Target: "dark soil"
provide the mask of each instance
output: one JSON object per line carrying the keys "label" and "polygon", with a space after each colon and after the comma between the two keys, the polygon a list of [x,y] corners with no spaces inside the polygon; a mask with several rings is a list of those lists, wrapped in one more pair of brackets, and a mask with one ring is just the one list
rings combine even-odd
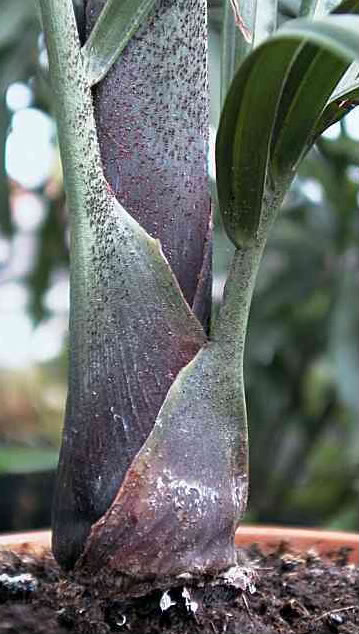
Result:
{"label": "dark soil", "polygon": [[203,586],[187,584],[168,589],[164,598],[164,590],[156,590],[139,597],[130,599],[119,596],[117,580],[105,573],[94,583],[87,579],[77,580],[63,576],[50,554],[36,557],[24,552],[20,555],[7,552],[0,552],[0,634],[108,634],[115,632],[138,634],[258,634],[359,634],[359,569],[347,564],[346,552],[338,552],[329,560],[321,560],[313,552],[299,557],[280,551],[265,557],[254,547],[247,552],[247,556],[256,572],[256,592],[243,592],[231,586],[207,584]]}

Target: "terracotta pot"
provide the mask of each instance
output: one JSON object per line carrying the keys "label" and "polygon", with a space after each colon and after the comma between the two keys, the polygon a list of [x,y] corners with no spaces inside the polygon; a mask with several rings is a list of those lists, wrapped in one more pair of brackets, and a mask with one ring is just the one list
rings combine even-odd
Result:
{"label": "terracotta pot", "polygon": [[37,552],[40,553],[51,548],[51,530],[44,530],[42,531],[36,531],[4,534],[0,535],[0,550],[11,550],[16,552],[21,551]]}
{"label": "terracotta pot", "polygon": [[319,554],[323,556],[341,548],[350,548],[349,559],[351,563],[359,564],[359,534],[352,533],[341,531],[330,531],[319,529],[291,528],[287,527],[243,525],[238,528],[236,535],[236,544],[239,546],[247,546],[254,543],[258,544],[263,552],[267,553],[273,551],[282,543],[286,545],[290,551],[297,552],[305,552],[313,548]]}
{"label": "terracotta pot", "polygon": [[[349,559],[351,563],[359,564],[359,534],[336,531],[328,531],[317,529],[309,529],[268,526],[241,525],[236,534],[236,545],[241,546],[247,546],[251,544],[258,544],[264,553],[272,552],[283,542],[292,552],[305,552],[312,549],[324,556],[341,548],[350,548]],[[0,549],[19,551],[41,552],[50,548],[51,540],[51,531],[35,531],[29,532],[0,535]]]}

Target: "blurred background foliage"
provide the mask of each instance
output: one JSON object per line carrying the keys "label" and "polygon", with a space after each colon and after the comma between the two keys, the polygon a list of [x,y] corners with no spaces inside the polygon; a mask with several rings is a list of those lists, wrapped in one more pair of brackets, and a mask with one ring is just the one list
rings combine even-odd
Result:
{"label": "blurred background foliage", "polygon": [[[359,117],[354,109],[342,124],[334,125],[305,160],[273,232],[260,272],[250,319],[245,367],[250,429],[250,501],[246,521],[323,526],[357,530],[359,479],[359,246]],[[66,334],[68,311],[68,255],[65,202],[49,90],[46,78],[46,58],[33,1],[0,0],[1,19],[0,30],[0,465],[0,531],[43,527],[49,524],[52,492],[66,392]],[[223,0],[209,0],[211,117],[210,174],[214,179],[213,146],[219,115],[220,36]],[[233,248],[225,237],[217,210],[215,221],[214,302],[218,305]],[[280,6],[282,20],[297,13],[297,3],[289,0]]]}

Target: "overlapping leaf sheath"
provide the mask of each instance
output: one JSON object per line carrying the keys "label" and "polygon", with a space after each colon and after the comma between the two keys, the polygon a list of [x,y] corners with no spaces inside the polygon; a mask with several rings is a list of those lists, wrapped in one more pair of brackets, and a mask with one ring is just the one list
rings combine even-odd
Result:
{"label": "overlapping leaf sheath", "polygon": [[[151,235],[160,239],[164,252],[188,302],[202,322],[207,323],[210,307],[210,257],[208,239],[210,208],[207,168],[208,109],[206,7],[205,0],[158,0],[150,17],[130,42],[106,77],[94,90],[95,113],[105,175],[117,197],[127,210]],[[87,0],[86,8],[88,33],[106,0]]]}
{"label": "overlapping leaf sheath", "polygon": [[196,575],[215,573],[236,564],[234,533],[247,501],[247,437],[245,405],[241,372],[234,372],[230,359],[233,352],[233,346],[214,341],[205,346],[188,366],[184,368],[171,388],[151,434],[130,467],[114,501],[108,510],[93,527],[78,566],[87,568],[93,572],[106,565],[128,575],[139,578],[151,576],[162,577],[188,573]]}
{"label": "overlapping leaf sheath", "polygon": [[[63,104],[58,104],[63,151],[72,230],[70,348],[69,390],[54,509],[54,553],[64,567],[72,567],[82,551],[91,527],[109,508],[134,457],[148,437],[168,391],[178,373],[196,354],[206,340],[204,330],[189,308],[192,304],[203,322],[207,322],[210,299],[210,261],[207,240],[210,208],[206,170],[208,112],[205,19],[205,2],[166,2],[159,3],[156,13],[134,41],[94,97],[105,174],[117,196],[130,212],[118,204],[102,177],[96,156],[96,129],[91,129],[90,94],[80,56],[73,52],[78,45],[74,40],[67,53],[71,63],[64,69],[58,49],[50,52],[50,69],[59,63],[59,72],[74,92],[63,96]],[[76,140],[75,160],[68,166],[67,149]],[[87,2],[87,15],[93,17],[102,4]],[[182,290],[163,256],[161,244],[172,265]],[[88,169],[89,146],[94,154],[93,168]],[[156,239],[152,239],[137,222],[136,218]],[[193,65],[188,63],[191,50],[194,56]]]}
{"label": "overlapping leaf sheath", "polygon": [[79,556],[92,524],[106,512],[118,490],[129,466],[151,430],[166,393],[180,369],[190,361],[205,341],[204,332],[186,303],[156,241],[150,238],[132,218],[110,197],[104,210],[95,209],[92,218],[82,220],[82,246],[85,270],[73,275],[70,333],[70,380],[55,502],[54,545],[56,556],[65,567],[71,567]]}

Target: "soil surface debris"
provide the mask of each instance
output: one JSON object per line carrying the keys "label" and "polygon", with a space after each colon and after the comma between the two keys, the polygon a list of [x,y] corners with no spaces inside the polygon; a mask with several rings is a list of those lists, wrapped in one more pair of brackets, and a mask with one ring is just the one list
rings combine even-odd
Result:
{"label": "soil surface debris", "polygon": [[111,634],[117,632],[139,634],[359,634],[359,568],[347,563],[347,554],[344,550],[334,553],[330,559],[321,559],[313,551],[301,556],[289,553],[281,548],[269,555],[264,555],[254,546],[246,551],[246,556],[256,573],[256,590],[252,593],[224,585],[191,585],[190,581],[164,591],[158,589],[136,598],[122,598],[116,595],[116,582],[107,570],[103,574],[103,583],[90,584],[88,579],[84,580],[64,576],[49,552],[37,557],[26,550],[17,554],[6,551],[0,552],[0,634]]}

